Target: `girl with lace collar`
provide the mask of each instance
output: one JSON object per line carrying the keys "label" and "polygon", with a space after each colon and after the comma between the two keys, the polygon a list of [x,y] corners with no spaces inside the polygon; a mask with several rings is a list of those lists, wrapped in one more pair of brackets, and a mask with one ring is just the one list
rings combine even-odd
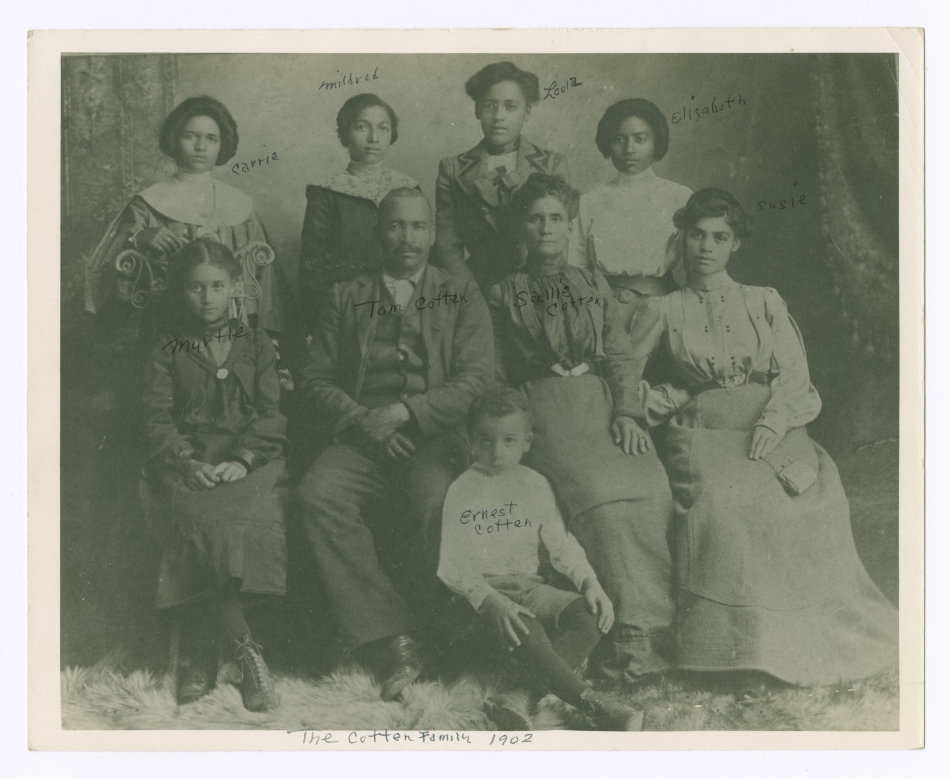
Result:
{"label": "girl with lace collar", "polygon": [[235,156],[238,142],[237,125],[227,108],[217,100],[207,96],[187,98],[168,115],[160,131],[160,149],[178,164],[174,175],[143,190],[126,205],[88,259],[86,267],[86,310],[109,323],[117,312],[119,320],[150,300],[152,288],[142,296],[141,277],[131,280],[117,273],[117,259],[130,248],[149,259],[149,272],[162,275],[168,257],[196,239],[210,235],[233,252],[254,246],[244,269],[242,281],[245,309],[253,326],[261,326],[273,334],[285,331],[288,318],[288,297],[282,287],[264,227],[256,215],[251,197],[213,177],[213,170]]}
{"label": "girl with lace collar", "polygon": [[306,188],[307,208],[304,221],[299,275],[301,311],[306,333],[310,334],[316,321],[321,297],[331,285],[379,269],[381,262],[379,247],[373,233],[378,205],[390,190],[402,187],[420,188],[415,180],[382,164],[389,147],[398,139],[398,117],[390,105],[375,95],[366,93],[355,96],[346,101],[337,116],[337,134],[351,159],[345,170],[333,173]]}

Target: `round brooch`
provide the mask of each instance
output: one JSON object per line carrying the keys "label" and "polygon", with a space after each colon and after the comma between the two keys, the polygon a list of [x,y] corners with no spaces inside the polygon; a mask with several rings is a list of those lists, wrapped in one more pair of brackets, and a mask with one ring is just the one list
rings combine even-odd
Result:
{"label": "round brooch", "polygon": [[228,369],[220,368],[216,374],[217,379],[222,380],[226,379],[229,374]]}

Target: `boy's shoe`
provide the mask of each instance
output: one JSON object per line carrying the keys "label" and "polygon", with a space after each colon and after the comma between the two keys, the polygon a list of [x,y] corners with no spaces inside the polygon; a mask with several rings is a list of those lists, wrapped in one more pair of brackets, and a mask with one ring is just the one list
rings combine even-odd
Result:
{"label": "boy's shoe", "polygon": [[278,705],[279,699],[265,662],[261,653],[262,647],[252,640],[249,633],[244,639],[234,642],[235,646],[234,658],[238,661],[242,675],[240,686],[244,707],[251,711],[260,712],[271,710]]}
{"label": "boy's shoe", "polygon": [[194,702],[208,694],[214,688],[214,679],[202,663],[194,663],[183,669],[177,695],[178,705],[184,705]]}
{"label": "boy's shoe", "polygon": [[605,693],[599,692],[589,687],[580,694],[584,705],[579,709],[591,719],[599,730],[623,731],[642,731],[643,712],[638,711]]}
{"label": "boy's shoe", "polygon": [[530,712],[532,707],[532,700],[530,694],[524,690],[516,690],[497,694],[489,698],[484,705],[485,714],[502,730],[509,731],[529,731],[533,729],[533,724]]}

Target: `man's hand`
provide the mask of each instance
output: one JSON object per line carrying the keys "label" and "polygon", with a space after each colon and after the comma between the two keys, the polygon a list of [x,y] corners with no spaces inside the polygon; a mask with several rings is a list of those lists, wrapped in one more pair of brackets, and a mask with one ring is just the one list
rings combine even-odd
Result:
{"label": "man's hand", "polygon": [[187,487],[192,490],[205,490],[214,488],[221,479],[214,472],[214,468],[210,464],[194,460],[187,460],[181,467],[182,473]]}
{"label": "man's hand", "polygon": [[596,578],[589,577],[583,582],[582,593],[592,613],[598,615],[598,627],[604,635],[609,632],[614,622],[614,610],[611,602]]}
{"label": "man's hand", "polygon": [[520,618],[520,614],[535,619],[534,614],[526,608],[515,603],[509,598],[496,591],[485,598],[479,610],[493,627],[501,643],[509,652],[521,644],[520,636],[529,634],[528,628]]}
{"label": "man's hand", "polygon": [[754,429],[752,442],[749,453],[749,458],[753,460],[757,460],[772,452],[778,445],[781,441],[781,437],[770,429],[763,426],[757,425]]}
{"label": "man's hand", "polygon": [[236,461],[230,461],[221,463],[213,469],[212,474],[223,482],[231,482],[245,477],[248,472],[246,467],[243,463]]}
{"label": "man's hand", "polygon": [[408,407],[401,403],[371,409],[358,423],[363,432],[378,443],[385,446],[396,431],[410,421],[411,417]]}
{"label": "man's hand", "polygon": [[627,454],[636,455],[645,453],[653,447],[648,435],[631,416],[618,416],[612,426],[612,433],[615,443]]}
{"label": "man's hand", "polygon": [[401,460],[408,459],[415,451],[415,446],[409,438],[397,431],[386,441],[383,447],[387,455],[391,458],[397,460]]}

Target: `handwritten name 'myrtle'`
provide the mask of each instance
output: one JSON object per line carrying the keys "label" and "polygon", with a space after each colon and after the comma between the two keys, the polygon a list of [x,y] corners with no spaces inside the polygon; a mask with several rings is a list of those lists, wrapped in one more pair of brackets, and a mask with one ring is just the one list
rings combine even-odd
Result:
{"label": "handwritten name 'myrtle'", "polygon": [[239,338],[249,335],[250,331],[245,329],[243,325],[239,325],[236,330],[231,330],[230,327],[215,334],[201,339],[184,339],[174,338],[162,347],[163,350],[170,349],[172,354],[182,351],[186,352],[195,351],[199,351],[203,345],[206,348],[216,340],[220,343],[226,340],[230,341]]}

